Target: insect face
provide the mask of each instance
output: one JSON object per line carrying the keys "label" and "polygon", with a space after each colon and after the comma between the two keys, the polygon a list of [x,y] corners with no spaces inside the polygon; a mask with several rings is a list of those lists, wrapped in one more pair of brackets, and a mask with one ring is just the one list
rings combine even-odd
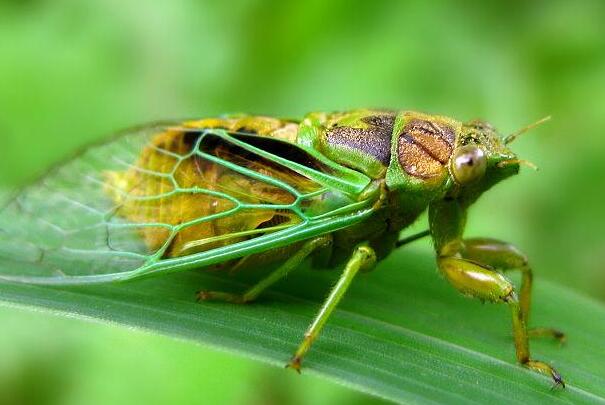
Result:
{"label": "insect face", "polygon": [[520,162],[512,151],[507,147],[498,133],[490,124],[480,121],[472,121],[462,125],[456,141],[456,146],[450,158],[448,168],[451,184],[447,196],[460,198],[471,204],[483,192],[504,179],[518,173]]}

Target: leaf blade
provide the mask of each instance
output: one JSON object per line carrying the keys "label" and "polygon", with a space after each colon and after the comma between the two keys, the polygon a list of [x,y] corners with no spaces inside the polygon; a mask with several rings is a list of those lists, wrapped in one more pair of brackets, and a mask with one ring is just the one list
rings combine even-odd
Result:
{"label": "leaf blade", "polygon": [[[502,306],[479,307],[474,301],[462,299],[429,269],[434,268],[429,250],[421,248],[395,254],[379,266],[375,273],[360,276],[306,359],[304,371],[317,373],[361,391],[394,401],[409,403],[506,401],[513,403],[547,400],[554,403],[592,403],[605,401],[605,355],[599,355],[599,342],[605,335],[605,310],[601,305],[550,284],[537,282],[534,313],[535,323],[565,328],[570,338],[569,344],[559,350],[553,342],[537,341],[533,343],[534,356],[552,362],[567,377],[567,391],[551,391],[548,380],[515,365],[508,313]],[[257,303],[245,306],[214,303],[196,304],[193,292],[200,287],[238,290],[244,287],[242,281],[201,272],[191,272],[122,284],[59,288],[6,284],[0,284],[0,302],[42,309],[48,309],[68,315],[110,322],[177,337],[235,352],[277,365],[283,365],[296,347],[327,289],[338,274],[310,271],[302,269]],[[580,310],[585,316],[577,317]]]}

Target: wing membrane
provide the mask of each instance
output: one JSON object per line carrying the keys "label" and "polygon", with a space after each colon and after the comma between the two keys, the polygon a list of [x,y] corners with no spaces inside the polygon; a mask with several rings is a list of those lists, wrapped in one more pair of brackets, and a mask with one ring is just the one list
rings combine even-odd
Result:
{"label": "wing membrane", "polygon": [[26,282],[55,284],[119,280],[176,269],[206,266],[297,241],[344,226],[346,215],[360,219],[369,213],[371,201],[357,201],[357,195],[350,194],[350,180],[340,189],[334,179],[327,185],[324,179],[330,176],[329,165],[316,162],[305,166],[261,149],[247,142],[248,134],[240,139],[224,130],[185,127],[176,125],[155,125],[127,133],[107,143],[92,147],[19,192],[0,211],[0,279]]}

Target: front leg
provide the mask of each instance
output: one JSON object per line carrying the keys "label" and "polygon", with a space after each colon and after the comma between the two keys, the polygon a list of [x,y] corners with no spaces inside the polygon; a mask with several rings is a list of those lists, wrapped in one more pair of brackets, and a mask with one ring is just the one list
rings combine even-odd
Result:
{"label": "front leg", "polygon": [[[534,371],[549,375],[556,384],[564,387],[564,383],[559,373],[547,363],[530,358],[527,322],[529,312],[531,281],[531,273],[524,255],[510,245],[489,239],[476,239],[464,240],[461,236],[465,225],[466,209],[455,200],[438,202],[430,207],[429,212],[432,236],[435,243],[438,267],[447,280],[457,289],[466,295],[490,302],[507,304],[511,308],[513,333],[517,360],[524,366]],[[513,285],[505,276],[495,269],[509,269],[518,268],[523,271],[524,281],[521,291],[521,300],[517,294]]]}
{"label": "front leg", "polygon": [[[463,258],[476,262],[488,265],[492,268],[503,271],[517,270],[521,272],[522,276],[522,280],[519,298],[522,315],[526,325],[529,325],[529,317],[531,302],[531,294],[533,279],[533,273],[528,261],[527,256],[523,253],[515,246],[506,242],[489,238],[473,238],[463,240],[462,249],[461,254]],[[557,329],[549,328],[529,328],[527,334],[531,337],[553,337],[561,342],[565,341],[565,334]]]}
{"label": "front leg", "polygon": [[486,301],[497,303],[505,303],[510,306],[512,313],[512,322],[517,360],[523,365],[535,371],[551,376],[557,385],[565,386],[559,373],[551,366],[543,362],[530,358],[529,344],[528,340],[529,336],[522,307],[513,285],[508,279],[498,272],[490,268],[487,263],[481,263],[452,255],[438,256],[437,262],[440,270],[452,285],[464,294],[473,297]]}

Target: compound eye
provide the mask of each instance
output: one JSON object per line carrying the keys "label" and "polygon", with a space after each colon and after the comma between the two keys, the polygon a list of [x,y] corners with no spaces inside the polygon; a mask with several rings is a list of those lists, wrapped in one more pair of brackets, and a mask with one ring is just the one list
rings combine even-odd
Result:
{"label": "compound eye", "polygon": [[484,150],[474,145],[468,145],[458,148],[453,155],[451,161],[451,171],[456,182],[463,185],[472,183],[480,179],[485,174],[487,163],[487,161]]}

